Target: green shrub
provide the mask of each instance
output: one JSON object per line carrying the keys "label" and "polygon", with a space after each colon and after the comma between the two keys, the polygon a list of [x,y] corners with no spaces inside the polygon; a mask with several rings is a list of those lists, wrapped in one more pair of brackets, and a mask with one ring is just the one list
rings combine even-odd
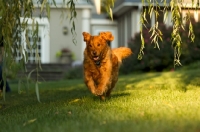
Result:
{"label": "green shrub", "polygon": [[[194,23],[193,21],[193,27],[194,33],[196,37],[195,38],[194,43],[189,41],[188,36],[188,31],[182,31],[181,34],[183,42],[182,45],[183,49],[182,47],[181,63],[184,65],[187,65],[200,60],[200,37],[199,39],[200,33],[200,22]],[[186,29],[189,29],[189,25],[188,26],[187,24]]]}
{"label": "green shrub", "polygon": [[[164,24],[160,24],[159,27],[163,34],[163,41],[159,43],[160,50],[154,48],[154,44],[151,43],[150,36],[151,35],[147,29],[143,29],[143,34],[145,42],[144,55],[141,61],[137,59],[141,44],[141,40],[140,35],[138,32],[135,36],[135,37],[128,42],[128,46],[130,47],[133,52],[133,55],[125,60],[124,61],[121,68],[120,69],[120,73],[122,74],[126,74],[141,71],[156,71],[173,70],[174,68],[174,50],[172,46],[171,37],[172,27],[167,28]],[[196,35],[195,41],[194,43],[190,42],[189,38],[187,37],[188,35],[188,24],[186,24],[186,26],[185,31],[181,31],[182,42],[182,54],[180,59],[182,65],[187,65],[195,61],[200,60],[200,38],[196,36],[198,36],[200,36],[200,23],[193,23],[195,36]]]}
{"label": "green shrub", "polygon": [[9,79],[17,79],[18,78],[18,74],[19,72],[22,68],[23,67],[19,64],[13,63],[12,66],[6,68],[6,77]]}
{"label": "green shrub", "polygon": [[72,68],[68,71],[67,71],[64,78],[67,79],[79,79],[83,78],[83,67],[81,66],[77,66]]}

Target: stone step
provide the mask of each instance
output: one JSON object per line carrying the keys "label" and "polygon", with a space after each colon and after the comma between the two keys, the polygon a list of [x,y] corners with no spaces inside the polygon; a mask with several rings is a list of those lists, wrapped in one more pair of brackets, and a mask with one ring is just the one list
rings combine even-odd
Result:
{"label": "stone step", "polygon": [[[31,72],[31,79],[35,80],[44,81],[53,81],[60,80],[64,78],[65,73],[71,69],[71,65],[69,64],[60,64],[54,63],[56,64],[41,64],[41,66],[42,70],[41,71],[39,67],[38,70],[38,74],[36,70],[37,66],[36,64],[26,64],[26,71],[25,73],[27,77],[30,72]],[[19,76],[25,74],[21,72],[20,71]],[[37,78],[38,76],[38,80]]]}

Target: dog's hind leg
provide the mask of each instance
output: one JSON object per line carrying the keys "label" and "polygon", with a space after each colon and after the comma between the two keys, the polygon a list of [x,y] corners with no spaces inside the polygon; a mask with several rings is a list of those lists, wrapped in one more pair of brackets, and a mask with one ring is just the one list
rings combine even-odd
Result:
{"label": "dog's hind leg", "polygon": [[106,98],[106,96],[104,95],[100,95],[102,96],[99,96],[102,101],[103,99],[103,102]]}
{"label": "dog's hind leg", "polygon": [[109,97],[113,89],[115,85],[115,83],[113,87],[113,84],[112,87],[109,89],[108,90],[106,93],[106,97]]}
{"label": "dog's hind leg", "polygon": [[111,91],[112,93],[113,88],[111,89],[109,89],[106,93],[106,97],[110,97]]}

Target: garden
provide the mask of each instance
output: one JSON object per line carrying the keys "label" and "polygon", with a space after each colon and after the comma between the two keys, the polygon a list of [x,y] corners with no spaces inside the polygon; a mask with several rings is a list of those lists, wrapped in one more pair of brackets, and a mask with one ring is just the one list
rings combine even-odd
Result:
{"label": "garden", "polygon": [[40,96],[40,102],[37,101],[34,83],[29,83],[29,90],[26,83],[24,83],[19,90],[18,84],[14,82],[10,82],[12,92],[6,94],[6,101],[0,102],[0,130],[3,132],[29,132],[27,131],[52,132],[56,131],[63,132],[100,132],[104,131],[109,132],[113,131],[118,132],[124,131],[129,132],[161,132],[175,132],[179,131],[184,132],[189,132],[200,131],[200,95],[200,85],[199,81],[200,63],[198,62],[182,68],[176,71],[160,72],[138,73],[120,76],[118,83],[110,98],[102,101],[97,97],[92,95],[84,84],[82,79],[63,80],[55,82],[46,82],[39,84]]}
{"label": "garden", "polygon": [[[58,81],[35,82],[30,79],[30,73],[26,78],[22,78],[21,82],[16,81],[16,76],[9,72],[11,78],[8,81],[12,92],[7,92],[4,97],[2,90],[0,93],[0,131],[5,132],[56,132],[126,132],[200,132],[200,73],[200,53],[199,55],[200,47],[200,23],[193,23],[194,33],[196,37],[193,43],[189,41],[188,36],[192,36],[187,34],[190,27],[186,23],[186,28],[180,32],[181,38],[181,62],[182,66],[174,66],[174,54],[171,36],[172,28],[164,26],[160,22],[159,27],[163,34],[163,41],[159,43],[160,50],[154,48],[150,39],[149,31],[144,28],[143,32],[145,44],[143,60],[138,60],[138,55],[141,44],[140,34],[136,34],[136,36],[128,41],[128,45],[132,50],[134,54],[123,62],[120,72],[119,80],[110,98],[103,101],[96,96],[92,95],[84,84],[82,72],[82,66],[77,69],[72,69],[66,74],[64,78]],[[20,34],[17,29],[25,29],[27,22],[20,24],[21,13],[26,18],[32,17],[32,12],[34,8],[32,1],[24,1],[1,1],[1,7],[2,21],[3,28],[2,32],[7,44],[5,45],[6,57],[11,58],[11,52],[18,49],[22,47],[12,47],[11,42],[14,33],[14,41],[19,42]],[[69,7],[71,16],[69,18],[72,23],[71,33],[73,34],[73,41],[75,44],[75,19],[77,15],[74,1],[71,0],[66,3]],[[172,7],[173,21],[180,17],[180,6],[172,1]],[[40,1],[41,13],[45,8],[47,17],[50,18],[50,5],[49,1]],[[38,38],[38,22],[36,26],[33,36],[35,44]],[[109,7],[114,4],[113,0],[107,3],[105,7],[108,7],[110,16],[112,19],[112,9]],[[11,67],[12,62],[9,58],[5,65]],[[20,62],[24,67],[25,57],[22,57]],[[17,74],[19,66],[13,69]],[[180,23],[177,24],[176,28],[180,28]],[[57,57],[63,57],[59,53]],[[52,3],[56,6],[55,0]],[[32,27],[35,27],[33,22]]]}
{"label": "garden", "polygon": [[[60,132],[113,132],[123,132],[121,131],[131,132],[196,132],[200,131],[200,95],[200,63],[199,58],[200,39],[196,37],[195,42],[190,44],[184,36],[185,34],[183,31],[183,46],[181,60],[183,66],[179,66],[174,67],[173,62],[173,48],[169,39],[171,29],[163,26],[164,35],[163,41],[160,46],[160,50],[154,49],[149,40],[148,32],[144,31],[146,34],[146,45],[144,51],[145,54],[142,60],[137,60],[137,54],[139,50],[139,35],[129,41],[129,45],[132,49],[134,53],[131,57],[124,61],[120,71],[119,80],[110,98],[102,102],[98,97],[91,94],[83,82],[82,68],[76,69],[72,69],[61,81],[53,81],[38,83],[40,99],[39,103],[37,99],[35,89],[35,83],[30,81],[29,83],[24,82],[19,85],[16,81],[10,80],[9,83],[12,91],[6,94],[6,102],[0,94],[0,131],[5,132],[26,132],[30,131],[49,132],[59,131]],[[199,22],[195,28],[199,29]],[[197,29],[196,36],[200,33]]]}

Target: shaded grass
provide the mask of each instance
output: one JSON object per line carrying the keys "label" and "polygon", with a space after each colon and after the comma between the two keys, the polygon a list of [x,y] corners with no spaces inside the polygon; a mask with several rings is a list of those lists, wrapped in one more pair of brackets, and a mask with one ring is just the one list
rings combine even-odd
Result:
{"label": "shaded grass", "polygon": [[62,132],[98,132],[102,131],[111,132],[120,132],[124,131],[129,132],[186,132],[196,132],[200,131],[200,96],[199,98],[200,90],[200,74],[198,74],[200,70],[191,70],[187,71],[168,72],[160,73],[134,74],[126,76],[121,76],[115,89],[112,94],[111,98],[101,102],[98,97],[91,95],[84,84],[82,80],[66,80],[55,82],[47,82],[39,85],[40,91],[41,103],[38,103],[36,97],[34,89],[34,84],[31,84],[28,94],[26,89],[22,87],[19,95],[17,92],[17,84],[11,84],[12,92],[6,95],[6,102],[1,102],[0,107],[0,131],[7,132],[27,132],[32,131],[47,132],[53,132],[57,131]]}

